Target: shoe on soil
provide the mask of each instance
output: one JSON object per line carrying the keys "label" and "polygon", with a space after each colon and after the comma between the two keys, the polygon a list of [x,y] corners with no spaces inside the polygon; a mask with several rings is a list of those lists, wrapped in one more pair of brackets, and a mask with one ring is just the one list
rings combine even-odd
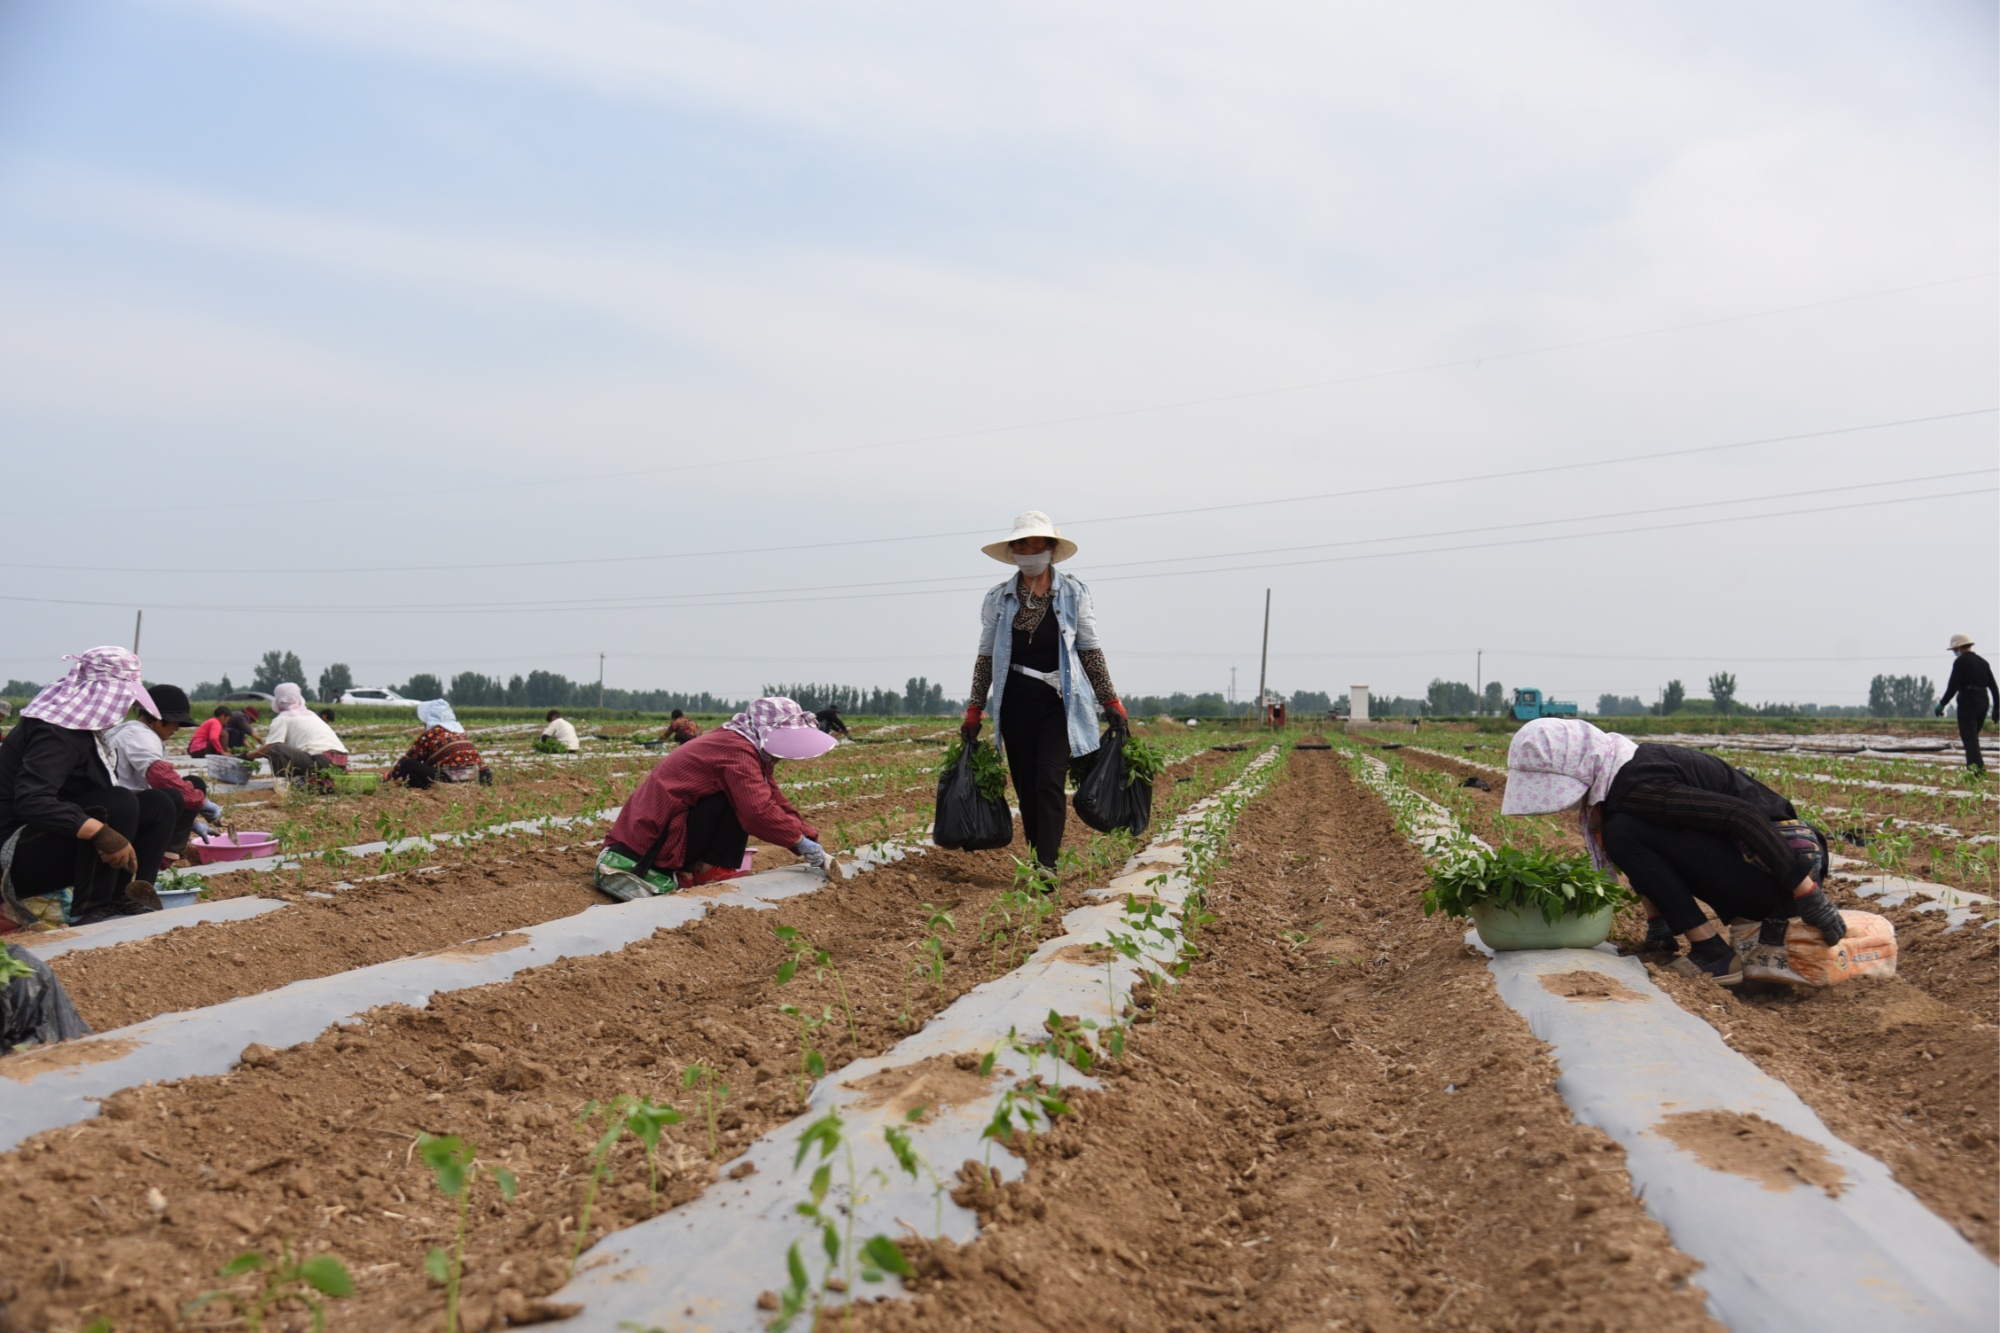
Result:
{"label": "shoe on soil", "polygon": [[1742,960],[1742,977],[1746,980],[1773,982],[1817,989],[1819,984],[1803,976],[1792,967],[1788,948],[1783,945],[1772,946],[1758,942]]}
{"label": "shoe on soil", "polygon": [[1690,956],[1675,957],[1666,969],[1678,975],[1691,978],[1706,978],[1726,987],[1734,987],[1744,979],[1744,964],[1735,950],[1731,949],[1727,954],[1704,963]]}
{"label": "shoe on soil", "polygon": [[1674,932],[1663,916],[1649,919],[1645,936],[1639,950],[1641,954],[1671,957],[1679,953],[1680,947]]}

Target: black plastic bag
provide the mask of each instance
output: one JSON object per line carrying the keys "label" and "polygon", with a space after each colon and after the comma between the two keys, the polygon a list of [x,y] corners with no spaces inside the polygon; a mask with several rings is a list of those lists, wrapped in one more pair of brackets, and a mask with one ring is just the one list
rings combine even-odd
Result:
{"label": "black plastic bag", "polygon": [[939,775],[932,840],[940,848],[973,851],[1006,847],[1013,841],[1013,817],[1004,797],[990,799],[980,791],[972,761],[973,753],[982,742],[961,742],[958,760]]}
{"label": "black plastic bag", "polygon": [[61,984],[46,964],[25,950],[1,943],[0,950],[31,971],[0,985],[0,1055],[24,1044],[49,1044],[90,1035],[92,1030],[81,1018]]}
{"label": "black plastic bag", "polygon": [[1078,784],[1072,803],[1078,816],[1088,826],[1100,832],[1123,828],[1136,836],[1143,834],[1150,823],[1153,789],[1151,780],[1128,780],[1123,752],[1128,733],[1121,727],[1114,727],[1103,733],[1093,762]]}

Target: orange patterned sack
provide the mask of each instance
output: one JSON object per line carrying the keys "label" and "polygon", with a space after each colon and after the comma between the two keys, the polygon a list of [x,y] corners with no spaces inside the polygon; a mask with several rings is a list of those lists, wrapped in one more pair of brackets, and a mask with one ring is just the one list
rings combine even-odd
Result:
{"label": "orange patterned sack", "polygon": [[[1874,913],[1841,909],[1848,932],[1839,944],[1829,947],[1816,929],[1797,919],[1790,922],[1786,939],[1788,963],[1806,981],[1822,986],[1843,982],[1859,977],[1894,978],[1898,950],[1893,923]],[[1744,922],[1731,925],[1733,939],[1740,947],[1753,941],[1760,927],[1758,922]]]}

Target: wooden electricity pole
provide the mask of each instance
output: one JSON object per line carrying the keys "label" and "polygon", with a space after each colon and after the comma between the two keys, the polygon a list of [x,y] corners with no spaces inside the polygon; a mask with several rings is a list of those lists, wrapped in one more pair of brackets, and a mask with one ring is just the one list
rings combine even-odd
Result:
{"label": "wooden electricity pole", "polygon": [[604,666],[606,654],[600,652],[600,672],[599,676],[597,706],[601,712],[604,707]]}
{"label": "wooden electricity pole", "polygon": [[1258,706],[1260,713],[1260,725],[1268,722],[1267,678],[1268,660],[1268,652],[1271,606],[1271,590],[1267,588],[1264,616],[1262,651],[1260,661],[1260,683],[1258,697]]}
{"label": "wooden electricity pole", "polygon": [[143,608],[135,611],[135,623],[133,649],[133,654],[138,655],[143,621]]}

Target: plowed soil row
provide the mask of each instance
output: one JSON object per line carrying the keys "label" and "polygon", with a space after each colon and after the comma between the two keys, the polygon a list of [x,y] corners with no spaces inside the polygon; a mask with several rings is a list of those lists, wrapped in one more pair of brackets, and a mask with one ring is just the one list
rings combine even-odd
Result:
{"label": "plowed soil row", "polygon": [[1542,1046],[1497,998],[1482,959],[1465,949],[1459,929],[1419,914],[1423,868],[1380,802],[1353,784],[1338,753],[1296,752],[1286,779],[1245,812],[1217,898],[1221,920],[1204,933],[1205,955],[1179,993],[1137,1033],[1107,1092],[1077,1097],[1077,1113],[1031,1147],[1025,1180],[989,1192],[969,1163],[956,1198],[979,1209],[985,1230],[971,1246],[904,1242],[922,1272],[914,1298],[867,1306],[856,1324],[880,1330],[1093,1330],[1712,1329],[1686,1258],[1634,1200],[1621,1149],[1600,1132],[1576,1125],[1552,1086],[1557,1070]]}
{"label": "plowed soil row", "polygon": [[[463,1326],[472,1332],[538,1317],[537,1300],[564,1281],[586,1192],[593,1130],[576,1127],[588,1104],[630,1093],[673,1102],[689,1117],[661,1142],[661,1203],[691,1199],[713,1179],[706,1125],[680,1073],[699,1063],[729,1088],[716,1124],[723,1156],[799,1111],[800,1036],[781,1002],[836,1015],[814,1040],[835,1068],[855,1054],[877,1054],[913,1026],[986,977],[987,951],[977,944],[982,914],[1013,884],[1013,860],[1007,850],[973,854],[933,851],[763,912],[727,908],[609,956],[572,960],[524,973],[508,983],[435,997],[424,1010],[388,1006],[362,1023],[280,1053],[252,1049],[232,1074],[130,1090],[108,1100],[102,1118],[40,1136],[0,1160],[0,1196],[34,1224],[10,1231],[11,1263],[0,1271],[0,1328],[69,1330],[105,1315],[119,1331],[178,1328],[176,1310],[215,1283],[216,1268],[246,1247],[274,1253],[282,1240],[343,1257],[361,1289],[337,1311],[341,1324],[412,1330],[442,1326],[443,1294],[424,1274],[425,1252],[450,1240],[453,1213],[412,1153],[418,1132],[461,1133],[519,1176],[522,1191],[510,1207],[485,1194],[474,1212]],[[650,1215],[643,1159],[628,1141],[590,1218],[590,1238]],[[832,980],[813,981],[810,967],[781,991],[774,978],[784,954],[772,927],[793,925],[830,952],[854,1007],[855,1039],[848,1038]],[[925,903],[956,913],[942,984],[907,983],[928,933]],[[1192,760],[1181,801],[1216,784],[1225,756]],[[1072,820],[1069,836],[1080,843],[1091,834]]]}
{"label": "plowed soil row", "polygon": [[[1814,992],[1750,982],[1733,992],[1710,983],[1689,980],[1652,965],[1652,978],[1691,1012],[1711,1023],[1735,1048],[1794,1090],[1838,1136],[1889,1164],[1899,1181],[1988,1255],[2000,1257],[2000,973],[2000,930],[1983,930],[1977,921],[1952,931],[1944,912],[1920,910],[1923,899],[1892,908],[1855,896],[1836,879],[1831,894],[1841,907],[1886,915],[1895,925],[1899,946],[1898,977],[1888,981],[1859,981]],[[1621,912],[1614,938],[1625,952],[1635,951],[1644,931],[1637,913]],[[1468,792],[1483,813],[1498,813],[1505,778],[1482,774],[1496,790]],[[1461,765],[1404,751],[1406,763],[1471,776]]]}
{"label": "plowed soil row", "polygon": [[[605,824],[523,833],[504,840],[439,849],[436,865],[371,879],[361,870],[381,858],[363,858],[336,868],[319,862],[288,872],[239,872],[229,875],[218,898],[248,894],[290,901],[286,909],[246,920],[200,923],[135,942],[62,955],[50,963],[87,1020],[99,1032],[165,1013],[200,1007],[318,977],[449,947],[478,937],[533,926],[610,902],[591,885],[591,865]],[[791,851],[753,842],[757,870],[797,861]],[[308,896],[342,875],[363,881],[329,896]],[[834,811],[846,818],[867,817],[880,800]],[[32,935],[18,941],[32,952]]]}

